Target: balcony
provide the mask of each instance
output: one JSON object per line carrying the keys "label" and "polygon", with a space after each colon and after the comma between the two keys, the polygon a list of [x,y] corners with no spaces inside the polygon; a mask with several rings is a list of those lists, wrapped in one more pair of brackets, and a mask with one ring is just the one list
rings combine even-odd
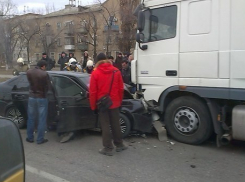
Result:
{"label": "balcony", "polygon": [[88,44],[84,43],[80,43],[77,45],[77,49],[82,50],[80,51],[84,51],[88,50]]}
{"label": "balcony", "polygon": [[86,28],[82,27],[77,30],[79,32],[77,33],[86,34],[88,33],[88,30]]}
{"label": "balcony", "polygon": [[65,28],[64,31],[65,34],[70,35],[74,35],[74,28],[72,27],[68,27],[70,28]]}
{"label": "balcony", "polygon": [[[119,31],[119,26],[117,25],[111,25],[110,28],[110,30],[115,31]],[[104,26],[104,31],[108,31],[108,26],[106,26],[108,25]]]}
{"label": "balcony", "polygon": [[66,50],[75,50],[75,45],[65,45],[64,48]]}

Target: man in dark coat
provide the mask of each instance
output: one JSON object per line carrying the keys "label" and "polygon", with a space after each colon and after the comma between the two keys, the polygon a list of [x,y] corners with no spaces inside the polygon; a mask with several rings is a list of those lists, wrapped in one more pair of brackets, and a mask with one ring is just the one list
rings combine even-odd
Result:
{"label": "man in dark coat", "polygon": [[42,53],[42,59],[40,59],[46,61],[47,65],[46,69],[47,71],[52,70],[53,67],[54,69],[55,65],[55,61],[54,61],[50,58],[48,57],[46,53]]}
{"label": "man in dark coat", "polygon": [[122,69],[122,64],[123,58],[122,53],[118,53],[117,57],[116,58],[115,62],[113,66],[114,66],[120,70]]}
{"label": "man in dark coat", "polygon": [[135,93],[136,87],[134,83],[132,83],[131,78],[131,67],[129,65],[129,61],[125,59],[122,61],[122,67],[121,72],[123,80],[123,82],[133,87],[130,89],[131,94],[132,93]]}
{"label": "man in dark coat", "polygon": [[67,56],[65,52],[63,52],[62,51],[61,56],[58,61],[58,64],[60,64],[60,71],[62,71],[66,65],[64,64],[67,63],[69,61]]}

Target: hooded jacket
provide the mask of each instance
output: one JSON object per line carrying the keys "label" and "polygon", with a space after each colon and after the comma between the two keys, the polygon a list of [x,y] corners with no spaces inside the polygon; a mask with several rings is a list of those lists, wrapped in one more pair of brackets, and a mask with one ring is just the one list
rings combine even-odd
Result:
{"label": "hooded jacket", "polygon": [[[67,56],[65,52],[63,52],[62,51],[61,56],[58,61],[58,64],[60,64],[60,70],[62,71],[66,65],[64,64],[67,63],[69,61]],[[62,54],[65,54],[64,58],[63,56],[62,58]]]}
{"label": "hooded jacket", "polygon": [[95,69],[92,73],[90,81],[89,94],[90,102],[90,106],[92,110],[98,109],[96,103],[98,100],[109,92],[113,72],[114,72],[114,76],[111,91],[109,95],[110,95],[113,105],[109,108],[111,109],[120,107],[122,102],[124,90],[124,87],[122,78],[121,73],[118,69],[111,65],[112,64],[105,60],[98,62]]}

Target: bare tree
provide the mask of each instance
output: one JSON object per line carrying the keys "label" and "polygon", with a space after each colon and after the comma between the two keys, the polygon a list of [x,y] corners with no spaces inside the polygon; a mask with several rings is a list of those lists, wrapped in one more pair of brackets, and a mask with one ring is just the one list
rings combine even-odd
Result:
{"label": "bare tree", "polygon": [[113,31],[112,27],[116,20],[116,15],[118,11],[118,9],[116,5],[117,2],[112,3],[110,7],[105,6],[105,5],[102,0],[97,0],[97,3],[99,3],[102,9],[101,14],[102,18],[103,17],[106,27],[105,25],[106,39],[106,50],[107,56],[110,51],[110,46],[112,43],[116,43],[112,40],[116,40],[116,36],[117,38],[119,31],[119,27],[117,31]]}
{"label": "bare tree", "polygon": [[79,25],[77,33],[78,38],[82,44],[83,43],[85,45],[89,45],[93,46],[93,53],[94,59],[97,55],[97,38],[98,24],[96,16],[96,13],[101,9],[91,10],[89,7],[88,11],[87,16],[83,16],[85,15],[79,16],[81,24]]}
{"label": "bare tree", "polygon": [[47,53],[49,56],[50,50],[50,49],[54,47],[57,42],[57,40],[63,30],[64,29],[60,29],[57,33],[55,33],[50,24],[46,22],[42,22],[39,20],[38,20],[39,22],[37,23],[39,31],[38,32],[42,46],[43,46],[43,51]]}
{"label": "bare tree", "polygon": [[10,65],[10,67],[12,66],[13,56],[13,52],[16,45],[19,37],[16,34],[16,28],[18,25],[18,21],[10,21],[9,18],[13,17],[15,12],[16,12],[16,7],[11,0],[7,0],[5,1],[1,1],[0,4],[0,25],[1,23],[0,30],[0,42],[2,50],[1,49],[1,54],[3,54],[5,59],[6,67],[7,70]]}
{"label": "bare tree", "polygon": [[[19,36],[22,37],[25,43],[25,44],[27,51],[27,55],[28,63],[30,63],[29,54],[30,56],[30,43],[32,39],[33,41],[33,37],[38,34],[39,34],[40,29],[39,28],[37,22],[36,23],[35,18],[31,18],[33,19],[22,19],[20,24],[19,25]],[[21,48],[22,50],[22,47]]]}
{"label": "bare tree", "polygon": [[136,7],[139,3],[139,0],[120,0],[120,16],[122,24],[121,25],[121,34],[118,40],[120,49],[124,52],[130,52],[131,48],[133,48],[135,44],[136,25],[137,21],[136,18],[133,14],[133,12]]}

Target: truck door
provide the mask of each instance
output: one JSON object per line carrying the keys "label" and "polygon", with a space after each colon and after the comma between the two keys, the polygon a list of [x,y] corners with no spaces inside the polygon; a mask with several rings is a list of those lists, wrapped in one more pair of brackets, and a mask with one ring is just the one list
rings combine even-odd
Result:
{"label": "truck door", "polygon": [[142,85],[142,89],[146,89],[144,94],[147,100],[152,99],[157,100],[161,92],[167,88],[174,85],[178,85],[178,80],[179,44],[179,13],[180,9],[179,7],[180,3],[173,3],[163,5],[148,9],[144,11],[145,17],[145,26],[142,32],[144,35],[143,40],[143,45],[147,45],[149,47],[145,50],[141,50],[138,46],[137,64],[138,72],[137,70],[138,83]]}
{"label": "truck door", "polygon": [[78,130],[83,129],[87,129],[94,128],[95,126],[97,117],[93,113],[93,112],[90,108],[89,99],[88,101],[87,95],[87,91],[80,85],[75,82],[71,79],[67,77],[59,75],[53,75],[51,79],[52,79],[52,83],[55,89],[55,92],[58,103],[58,114],[59,112],[57,127],[57,132],[66,132]]}

